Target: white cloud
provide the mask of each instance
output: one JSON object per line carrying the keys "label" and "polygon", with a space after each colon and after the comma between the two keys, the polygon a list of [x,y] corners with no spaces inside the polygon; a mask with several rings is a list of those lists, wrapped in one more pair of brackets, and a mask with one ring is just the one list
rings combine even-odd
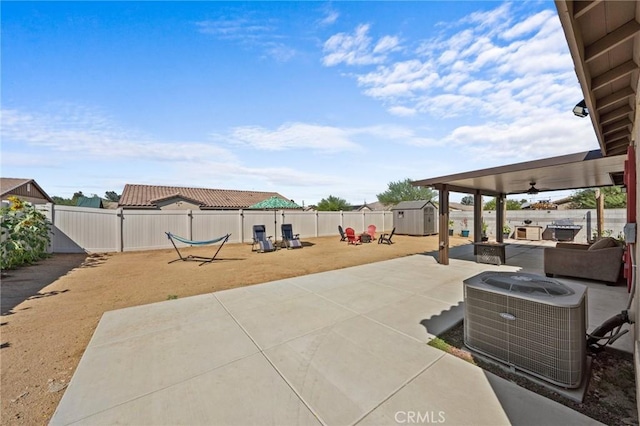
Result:
{"label": "white cloud", "polygon": [[551,19],[557,16],[557,14],[550,10],[544,10],[518,23],[501,34],[501,37],[508,40],[523,36],[529,33],[531,33],[537,30]]}
{"label": "white cloud", "polygon": [[0,131],[3,141],[49,148],[54,152],[73,153],[75,157],[82,156],[113,159],[146,159],[158,161],[197,161],[208,158],[233,159],[233,155],[227,150],[205,142],[175,141],[159,142],[138,133],[122,129],[105,116],[91,109],[68,105],[56,113],[27,113],[14,109],[2,109],[1,114],[2,127]]}
{"label": "white cloud", "polygon": [[325,16],[318,21],[319,25],[324,26],[328,26],[334,24],[338,19],[340,15],[337,11],[332,9],[329,9],[325,11]]}
{"label": "white cloud", "polygon": [[352,34],[344,33],[339,33],[332,36],[324,43],[323,49],[324,53],[323,62],[324,66],[335,66],[342,63],[349,65],[367,65],[380,63],[386,60],[386,53],[399,49],[399,40],[393,36],[383,36],[372,48],[372,39],[368,34],[370,27],[368,24],[360,24]]}
{"label": "white cloud", "polygon": [[227,18],[215,20],[207,20],[196,22],[195,25],[198,31],[203,34],[210,35],[218,39],[228,41],[239,44],[247,48],[254,48],[262,50],[266,52],[266,56],[281,62],[287,62],[297,54],[296,50],[283,42],[284,36],[278,32],[278,28],[274,22],[260,20],[250,17],[245,16],[237,18]]}
{"label": "white cloud", "polygon": [[233,129],[229,135],[214,135],[218,139],[222,138],[241,145],[246,145],[259,150],[275,151],[291,149],[307,149],[315,151],[327,152],[350,151],[361,149],[358,145],[350,139],[349,133],[343,129],[333,127],[302,123],[287,123],[274,130],[270,130],[259,126],[246,126]]}
{"label": "white cloud", "polygon": [[394,106],[389,108],[388,107],[388,112],[393,115],[407,117],[414,116],[417,114],[417,110],[413,108],[410,108],[402,106]]}
{"label": "white cloud", "polygon": [[[357,65],[369,68],[362,72],[353,74],[363,94],[381,101],[390,113],[397,116],[426,114],[436,119],[467,116],[475,118],[479,115],[487,121],[506,122],[526,116],[533,108],[551,108],[550,114],[561,114],[568,108],[563,99],[580,98],[580,92],[562,30],[555,12],[549,9],[531,12],[523,6],[506,3],[488,11],[474,13],[459,21],[440,25],[441,33],[431,39],[422,41],[412,55],[408,49],[397,50],[393,58],[389,56],[368,62],[362,61]],[[337,60],[333,64],[353,65],[357,61]],[[363,39],[363,44],[370,47],[371,39]],[[368,32],[366,27],[360,27],[363,37]],[[362,49],[368,54],[371,49]]]}

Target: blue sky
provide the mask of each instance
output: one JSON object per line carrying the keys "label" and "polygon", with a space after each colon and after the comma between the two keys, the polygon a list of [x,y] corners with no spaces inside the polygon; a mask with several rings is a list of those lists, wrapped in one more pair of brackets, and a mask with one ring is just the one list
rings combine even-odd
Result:
{"label": "blue sky", "polygon": [[589,120],[575,117],[570,109],[583,98],[553,1],[485,2],[83,2],[1,2],[2,97],[2,176],[33,178],[51,195],[69,197],[76,191],[103,196],[105,191],[121,192],[126,183],[274,191],[307,205],[333,194],[355,204],[374,201],[391,181],[426,178],[599,148]]}

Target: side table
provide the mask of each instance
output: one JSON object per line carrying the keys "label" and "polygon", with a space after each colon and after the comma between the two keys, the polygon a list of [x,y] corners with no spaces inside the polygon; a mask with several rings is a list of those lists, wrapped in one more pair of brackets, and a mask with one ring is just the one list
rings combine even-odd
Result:
{"label": "side table", "polygon": [[506,260],[505,249],[506,245],[505,243],[489,242],[479,242],[474,244],[476,251],[476,262],[481,263],[499,265],[505,264]]}

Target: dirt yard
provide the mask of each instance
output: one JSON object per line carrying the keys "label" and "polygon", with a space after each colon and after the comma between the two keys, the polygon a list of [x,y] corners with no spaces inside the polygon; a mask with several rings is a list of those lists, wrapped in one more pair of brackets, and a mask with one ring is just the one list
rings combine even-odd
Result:
{"label": "dirt yard", "polygon": [[[199,266],[194,262],[166,263],[177,257],[173,249],[137,252],[84,255],[57,254],[35,265],[5,272],[0,285],[2,294],[1,339],[1,424],[32,425],[46,424],[53,414],[103,313],[110,310],[180,298],[232,288],[336,269],[437,250],[437,237],[394,236],[392,246],[373,243],[350,247],[336,237],[307,239],[303,249],[278,251],[264,254],[253,253],[248,244],[228,244],[223,247],[214,263]],[[185,249],[188,254],[211,256],[217,246]],[[450,237],[451,246],[470,243],[466,238]]]}

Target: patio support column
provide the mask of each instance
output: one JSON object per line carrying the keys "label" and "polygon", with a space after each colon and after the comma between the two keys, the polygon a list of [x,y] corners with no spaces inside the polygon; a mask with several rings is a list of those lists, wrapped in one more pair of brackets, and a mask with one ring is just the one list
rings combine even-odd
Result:
{"label": "patio support column", "polygon": [[[474,242],[481,242],[482,232],[482,196],[479,190],[476,190],[474,194]],[[474,249],[474,254],[476,254],[475,247]]]}
{"label": "patio support column", "polygon": [[449,192],[447,184],[439,188],[439,236],[438,259],[438,263],[445,265],[449,265],[449,236],[448,232],[449,214]]}
{"label": "patio support column", "polygon": [[602,237],[604,225],[604,195],[599,189],[595,189],[596,205],[597,229],[597,236],[598,238]]}
{"label": "patio support column", "polygon": [[505,219],[505,208],[506,204],[505,201],[504,194],[500,194],[500,195],[496,197],[496,240],[499,244],[503,242],[503,234],[502,230],[504,225]]}

